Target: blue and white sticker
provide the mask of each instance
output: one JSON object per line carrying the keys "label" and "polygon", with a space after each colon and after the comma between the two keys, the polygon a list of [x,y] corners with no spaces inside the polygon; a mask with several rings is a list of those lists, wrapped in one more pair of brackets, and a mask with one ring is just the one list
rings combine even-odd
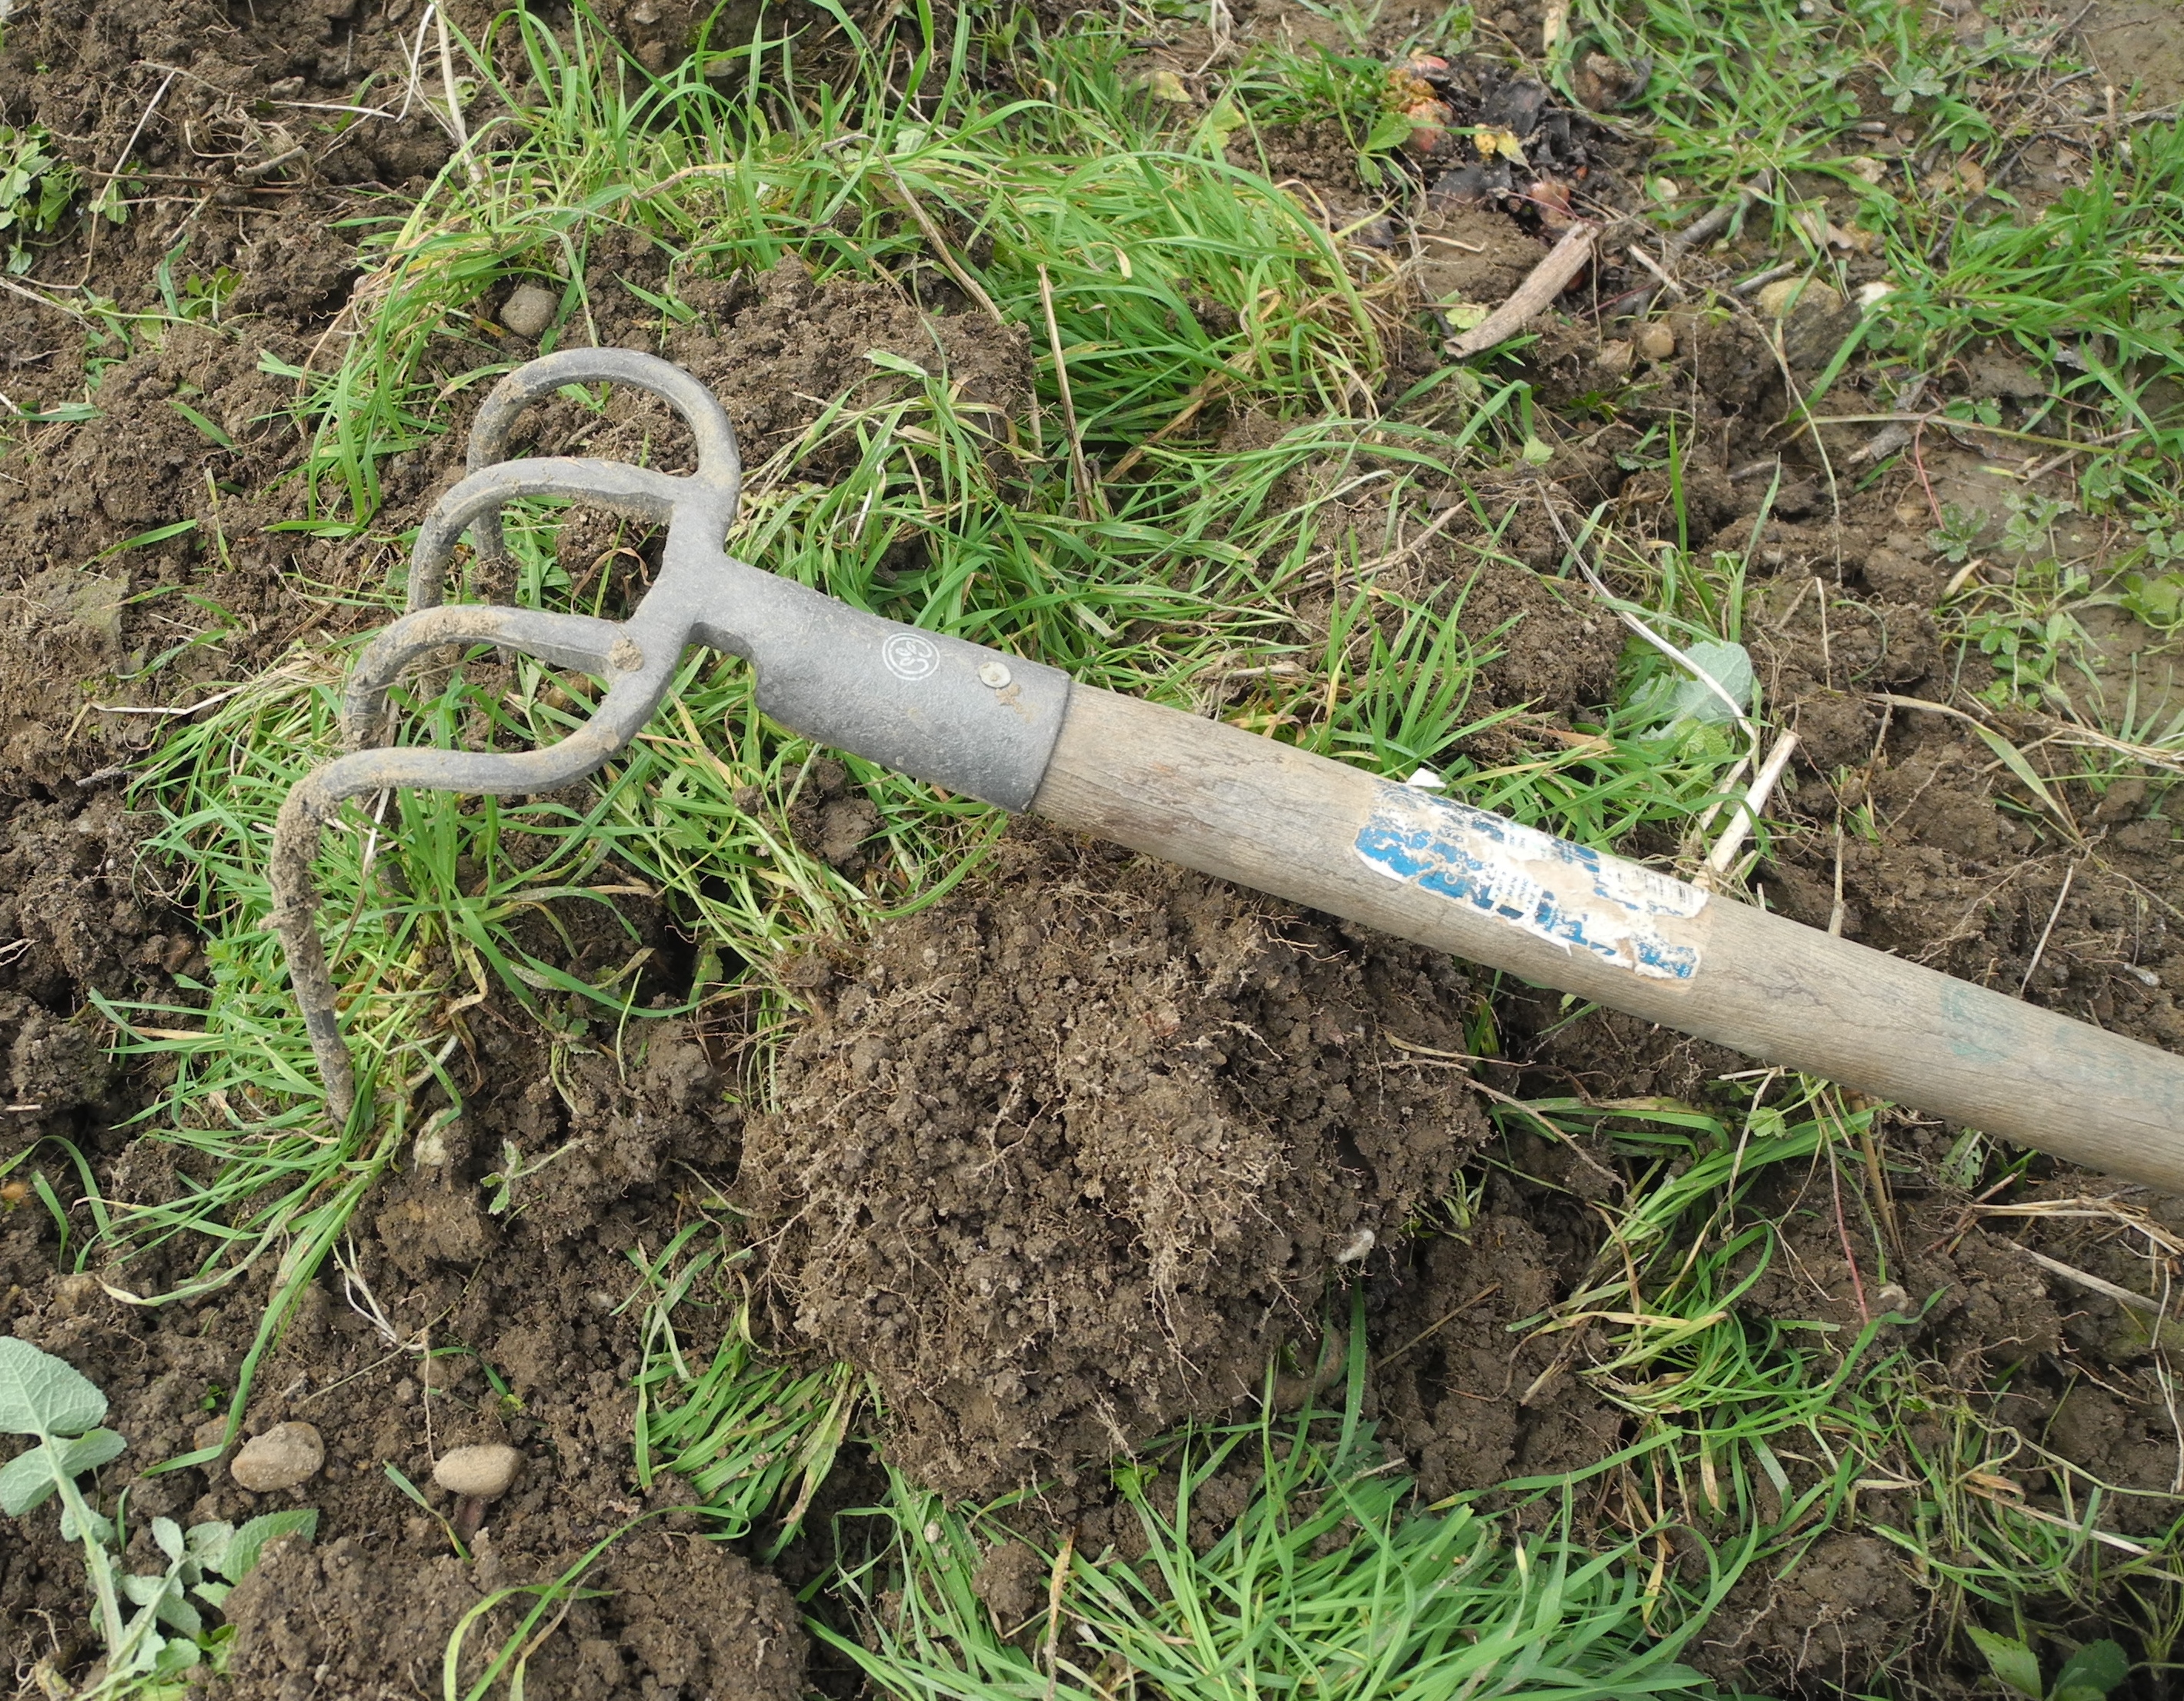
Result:
{"label": "blue and white sticker", "polygon": [[1574,953],[1581,950],[1645,977],[1688,981],[1699,969],[1699,951],[1667,937],[1658,923],[1696,917],[1708,902],[1705,892],[1624,860],[1581,847],[1485,811],[1406,786],[1383,783],[1371,814],[1353,843],[1358,857],[1386,877],[1431,891]]}

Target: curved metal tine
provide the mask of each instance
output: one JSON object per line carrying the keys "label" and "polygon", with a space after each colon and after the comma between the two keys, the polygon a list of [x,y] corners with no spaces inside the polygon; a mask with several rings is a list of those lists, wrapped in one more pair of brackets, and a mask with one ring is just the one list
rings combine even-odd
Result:
{"label": "curved metal tine", "polygon": [[[688,619],[642,622],[644,648],[616,622],[520,609],[439,605],[447,565],[465,528],[471,529],[484,555],[505,555],[499,516],[506,501],[525,496],[585,497],[684,533],[694,527],[717,554],[734,519],[741,468],[732,426],[715,398],[693,376],[665,361],[632,350],[578,349],[542,358],[509,373],[488,396],[474,424],[467,476],[435,505],[413,549],[408,613],[382,633],[360,657],[343,711],[343,731],[353,745],[362,743],[401,669],[421,651],[452,642],[492,642],[605,676],[610,688],[590,718],[566,739],[538,750],[503,753],[410,748],[358,748],[315,771],[292,788],[281,811],[272,855],[273,917],[332,1113],[345,1120],[354,1102],[353,1067],[337,1020],[334,986],[314,920],[320,904],[311,868],[321,828],[345,799],[395,786],[506,795],[550,791],[590,773],[628,744],[657,707],[679,663]],[[668,401],[692,428],[699,468],[691,477],[604,460],[549,457],[502,462],[510,427],[526,405],[564,383],[603,381],[636,385]]]}
{"label": "curved metal tine", "polygon": [[[354,1065],[339,1026],[336,990],[315,919],[320,901],[311,867],[323,828],[345,800],[398,786],[501,795],[551,791],[591,773],[627,745],[654,712],[680,657],[663,655],[616,679],[586,724],[554,745],[527,752],[488,753],[421,748],[378,748],[357,750],[318,767],[292,789],[279,813],[270,862],[271,923],[282,942],[291,982],[334,1118],[345,1122],[354,1102]],[[448,611],[448,615],[509,611]]]}
{"label": "curved metal tine", "polygon": [[[693,432],[699,462],[695,475],[679,482],[703,487],[718,513],[723,541],[739,499],[741,463],[733,426],[716,397],[694,376],[667,360],[640,351],[596,348],[564,350],[528,362],[504,376],[488,394],[473,422],[466,465],[471,474],[505,460],[509,436],[516,420],[528,405],[566,384],[608,381],[643,389],[668,403]],[[481,555],[497,559],[506,554],[498,507],[473,519],[472,529]],[[415,600],[421,555],[412,564],[412,608],[426,605]]]}
{"label": "curved metal tine", "polygon": [[574,668],[606,678],[616,671],[613,658],[623,631],[619,623],[587,616],[499,606],[456,605],[426,609],[402,617],[375,636],[358,660],[350,677],[342,717],[343,745],[350,752],[365,748],[383,723],[387,695],[406,666],[421,654],[450,644],[488,644],[531,655],[557,667]]}
{"label": "curved metal tine", "polygon": [[[446,569],[464,530],[487,530],[496,549],[504,549],[499,533],[499,513],[507,501],[525,497],[581,498],[655,524],[671,523],[695,506],[699,521],[710,524],[703,487],[693,489],[694,481],[623,462],[584,458],[542,457],[496,464],[471,473],[442,496],[421,527],[413,549],[407,605],[410,613],[442,605]],[[727,526],[725,518],[719,527],[724,539]]]}

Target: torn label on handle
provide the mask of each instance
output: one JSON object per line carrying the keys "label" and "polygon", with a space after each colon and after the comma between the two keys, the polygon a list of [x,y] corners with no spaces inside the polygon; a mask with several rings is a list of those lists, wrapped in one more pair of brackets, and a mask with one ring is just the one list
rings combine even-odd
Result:
{"label": "torn label on handle", "polygon": [[1353,847],[1362,861],[1384,875],[1459,902],[1571,952],[1580,949],[1649,979],[1689,980],[1699,968],[1699,951],[1665,936],[1657,918],[1690,919],[1704,909],[1706,893],[1630,862],[1577,845],[1486,811],[1401,785],[1384,784]]}

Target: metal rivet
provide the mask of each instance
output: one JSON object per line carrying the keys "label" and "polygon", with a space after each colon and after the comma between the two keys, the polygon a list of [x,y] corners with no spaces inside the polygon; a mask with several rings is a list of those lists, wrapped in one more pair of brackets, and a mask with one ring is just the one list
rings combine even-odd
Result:
{"label": "metal rivet", "polygon": [[985,685],[997,690],[1009,684],[1012,678],[1010,669],[1000,661],[989,661],[978,669],[978,678]]}

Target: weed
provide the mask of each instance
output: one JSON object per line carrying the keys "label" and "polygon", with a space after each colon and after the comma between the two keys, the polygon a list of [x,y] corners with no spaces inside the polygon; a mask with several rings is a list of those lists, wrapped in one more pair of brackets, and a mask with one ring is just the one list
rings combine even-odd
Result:
{"label": "weed", "polygon": [[[841,1364],[801,1375],[763,1359],[751,1335],[747,1305],[729,1291],[726,1279],[736,1258],[726,1225],[703,1217],[682,1229],[653,1258],[633,1247],[628,1255],[641,1280],[630,1303],[644,1298],[643,1363],[633,1381],[638,1397],[632,1442],[639,1486],[649,1492],[656,1474],[672,1471],[690,1481],[723,1537],[739,1537],[777,1512],[777,1523],[764,1556],[772,1559],[793,1538],[846,1436],[862,1391],[855,1373]],[[709,1363],[696,1364],[686,1355],[676,1313],[685,1305],[713,1314],[705,1321],[721,1335]],[[779,1503],[793,1487],[795,1497],[784,1510]]]}
{"label": "weed", "polygon": [[99,1426],[108,1407],[103,1392],[66,1363],[14,1336],[0,1337],[0,1432],[35,1436],[37,1444],[0,1467],[0,1513],[20,1518],[58,1494],[63,1538],[81,1544],[93,1602],[95,1627],[106,1649],[103,1676],[81,1695],[101,1698],[162,1690],[207,1659],[218,1670],[226,1640],[223,1630],[208,1626],[200,1607],[219,1609],[231,1587],[254,1570],[266,1544],[282,1536],[315,1532],[317,1513],[306,1509],[263,1514],[238,1527],[214,1520],[183,1529],[164,1516],[151,1521],[153,1541],[169,1563],[161,1573],[134,1574],[117,1570],[116,1560],[125,1542],[116,1521],[94,1509],[76,1480],[120,1456],[127,1446],[120,1434]]}
{"label": "weed", "polygon": [[2000,1683],[2030,1701],[2101,1701],[2122,1684],[2128,1674],[2129,1659],[2118,1643],[2103,1638],[2075,1649],[2050,1685],[2042,1679],[2039,1659],[2024,1642],[1973,1626],[1967,1631]]}
{"label": "weed", "polygon": [[48,147],[52,137],[38,125],[14,127],[0,123],[0,245],[4,245],[6,272],[19,276],[27,271],[35,259],[34,243],[56,233],[80,183],[76,170]]}
{"label": "weed", "polygon": [[[971,1586],[981,1554],[1017,1536],[1005,1517],[1011,1503],[954,1507],[891,1475],[888,1503],[863,1512],[882,1531],[878,1553],[842,1580],[861,1609],[867,1645],[818,1629],[888,1694],[907,1698],[1101,1697],[1133,1681],[1167,1694],[1238,1696],[1295,1687],[1353,1701],[1422,1693],[1590,1697],[1718,1693],[1699,1673],[1674,1662],[1685,1638],[1741,1573],[1744,1554],[1706,1555],[1699,1588],[1646,1570],[1636,1547],[1590,1554],[1559,1531],[1521,1535],[1464,1501],[1421,1508],[1408,1479],[1390,1464],[1361,1414],[1365,1367],[1362,1314],[1353,1320],[1345,1409],[1281,1417],[1272,1403],[1256,1423],[1184,1433],[1114,1471],[1115,1487],[1138,1519],[1148,1551],[1138,1564],[1066,1545],[1039,1555],[1050,1573],[1050,1606],[1023,1624],[1000,1624]],[[1251,1477],[1250,1502],[1226,1528],[1195,1510],[1194,1499],[1217,1477]]]}

